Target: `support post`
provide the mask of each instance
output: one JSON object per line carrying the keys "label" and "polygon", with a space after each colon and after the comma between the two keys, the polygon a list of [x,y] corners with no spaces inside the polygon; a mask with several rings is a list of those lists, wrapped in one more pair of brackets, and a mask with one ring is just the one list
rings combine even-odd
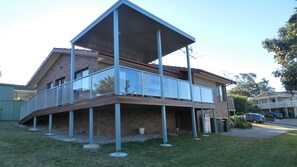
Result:
{"label": "support post", "polygon": [[205,125],[204,112],[203,108],[201,110],[201,114],[202,126],[202,130],[204,137],[206,135],[205,132]]}
{"label": "support post", "polygon": [[34,116],[33,123],[33,129],[38,129],[36,128],[37,124],[37,118],[38,117]]}
{"label": "support post", "polygon": [[159,74],[161,78],[160,86],[161,88],[161,98],[164,99],[164,94],[163,79],[163,71],[162,56],[162,47],[161,32],[159,29],[157,32],[157,46],[158,54],[159,70]]}
{"label": "support post", "polygon": [[167,143],[168,141],[167,136],[167,132],[166,117],[166,109],[164,105],[161,107],[162,123],[162,128],[163,140],[163,144],[161,144],[161,146],[168,147],[172,146],[172,145]]}
{"label": "support post", "polygon": [[198,138],[197,133],[196,118],[195,113],[195,109],[193,106],[191,109],[192,122],[193,136],[194,139]]}
{"label": "support post", "polygon": [[33,128],[30,128],[29,131],[37,131],[38,130],[37,127],[37,118],[38,117],[34,116],[33,121]]}
{"label": "support post", "polygon": [[119,58],[119,32],[118,14],[118,10],[115,10],[113,13],[113,29],[114,47],[114,91],[115,95],[119,95],[120,91],[120,77],[119,73],[120,69]]}
{"label": "support post", "polygon": [[48,133],[45,134],[48,136],[52,136],[53,135],[52,130],[52,114],[49,114],[49,122],[48,129]]}
{"label": "support post", "polygon": [[285,109],[285,117],[289,117],[288,110],[287,106]]}
{"label": "support post", "polygon": [[127,156],[127,153],[121,152],[120,153],[121,149],[121,112],[120,103],[116,103],[115,106],[115,136],[116,148],[115,150],[116,152],[110,154],[110,156],[117,157],[123,157]]}
{"label": "support post", "polygon": [[293,108],[294,116],[295,117],[297,117],[297,108],[295,107]]}
{"label": "support post", "polygon": [[89,108],[89,143],[92,144],[94,143],[93,128],[93,108]]}
{"label": "support post", "polygon": [[214,109],[212,110],[213,114],[214,126],[215,132],[217,135],[218,132],[216,131],[218,131],[216,123],[215,110]]}
{"label": "support post", "polygon": [[94,144],[94,140],[93,129],[93,108],[89,108],[89,144],[84,145],[83,147],[84,149],[95,150],[99,149],[99,145],[98,144]]}
{"label": "support post", "polygon": [[121,118],[120,120],[121,116],[121,112],[120,105],[118,102],[116,105],[115,103],[115,130],[116,146],[116,152],[120,152],[121,148]]}
{"label": "support post", "polygon": [[73,104],[74,100],[73,84],[75,69],[75,45],[71,44],[71,54],[70,69],[70,104]]}
{"label": "support post", "polygon": [[73,136],[73,131],[74,129],[73,127],[74,123],[73,125],[74,119],[74,115],[73,111],[69,111],[69,137],[72,138]]}

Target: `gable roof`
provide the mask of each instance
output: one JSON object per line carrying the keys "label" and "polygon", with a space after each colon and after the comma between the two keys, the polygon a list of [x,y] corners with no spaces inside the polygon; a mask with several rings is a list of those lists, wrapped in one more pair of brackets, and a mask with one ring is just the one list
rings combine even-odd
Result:
{"label": "gable roof", "polygon": [[113,12],[118,10],[118,17],[120,52],[120,57],[126,58],[144,63],[149,63],[158,58],[157,45],[157,31],[161,30],[162,42],[162,56],[166,55],[195,42],[195,38],[177,28],[127,0],[120,0],[111,7],[75,37],[71,41],[72,44],[113,55],[114,48],[113,43],[113,25],[114,19]]}
{"label": "gable roof", "polygon": [[[64,54],[69,55],[71,54],[71,50],[70,49],[62,48],[53,48],[53,49],[34,74],[29,81],[28,80],[27,86],[33,87],[37,86],[35,84],[41,79],[50,68],[55,62],[59,57],[60,55]],[[82,50],[76,49],[75,53],[77,54],[75,55],[93,56],[98,56],[98,52],[91,51],[87,50]]]}

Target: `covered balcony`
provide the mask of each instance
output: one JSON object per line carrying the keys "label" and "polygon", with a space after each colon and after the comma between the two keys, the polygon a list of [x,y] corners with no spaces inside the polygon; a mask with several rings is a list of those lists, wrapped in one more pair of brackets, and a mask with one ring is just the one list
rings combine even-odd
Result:
{"label": "covered balcony", "polygon": [[[110,95],[114,95],[114,66],[106,69],[96,72],[90,75],[73,81],[73,89],[71,89],[70,82],[64,84],[38,93],[34,96],[22,106],[20,120],[23,119],[32,113],[51,108],[56,108],[60,106],[70,105],[71,94],[73,96],[74,104],[82,101],[93,100],[100,98],[110,97]],[[119,96],[131,96],[149,98],[161,99],[161,76],[158,74],[151,73],[122,66],[120,68],[120,92]],[[164,82],[163,86],[165,99],[177,101],[185,101],[197,103],[212,104],[213,102],[213,93],[211,88],[193,84],[192,86],[193,96],[191,99],[190,81],[182,80],[175,78],[164,76]]]}

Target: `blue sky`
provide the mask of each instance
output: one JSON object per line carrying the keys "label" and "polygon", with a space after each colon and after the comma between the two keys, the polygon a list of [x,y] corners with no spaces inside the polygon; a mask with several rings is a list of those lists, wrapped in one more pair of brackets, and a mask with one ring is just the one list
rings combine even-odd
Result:
{"label": "blue sky", "polygon": [[[259,79],[264,77],[270,80],[271,85],[279,91],[282,90],[280,82],[271,75],[271,72],[279,67],[274,63],[273,54],[268,54],[266,50],[262,48],[262,41],[268,38],[276,37],[278,29],[283,26],[293,13],[293,9],[297,6],[295,0],[210,0],[206,1],[200,0],[132,0],[130,1],[191,35],[196,38],[196,43],[192,45],[193,51],[192,55],[197,58],[190,61],[193,68],[200,68],[221,75],[224,73],[234,74],[252,72],[257,74]],[[70,48],[69,41],[101,14],[111,6],[116,0],[104,1],[106,0],[87,0],[83,1],[75,0],[25,0],[0,0],[0,44],[1,48],[0,61],[0,69],[2,73],[1,83],[26,84],[27,82],[50,52],[54,47]],[[169,65],[186,66],[186,60],[185,55],[182,51],[178,51],[173,54],[164,58],[164,63]]]}

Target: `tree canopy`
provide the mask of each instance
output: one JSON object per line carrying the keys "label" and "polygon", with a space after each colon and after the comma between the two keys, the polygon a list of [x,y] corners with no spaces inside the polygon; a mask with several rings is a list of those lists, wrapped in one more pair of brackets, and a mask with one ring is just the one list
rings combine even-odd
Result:
{"label": "tree canopy", "polygon": [[270,86],[269,85],[269,80],[267,80],[264,78],[262,78],[260,82],[256,82],[257,76],[256,74],[252,73],[240,73],[239,75],[235,75],[235,79],[237,83],[235,87],[228,91],[229,94],[233,94],[250,97],[253,97],[263,92],[270,92],[274,91],[274,88]]}
{"label": "tree canopy", "polygon": [[280,66],[281,67],[272,73],[276,76],[274,77],[280,77],[282,83],[286,90],[291,92],[293,91],[297,91],[297,12],[295,9],[294,13],[287,22],[284,26],[279,29],[277,38],[269,39],[267,39],[262,43],[264,48],[268,50],[268,52],[273,52],[274,54],[274,59]]}

